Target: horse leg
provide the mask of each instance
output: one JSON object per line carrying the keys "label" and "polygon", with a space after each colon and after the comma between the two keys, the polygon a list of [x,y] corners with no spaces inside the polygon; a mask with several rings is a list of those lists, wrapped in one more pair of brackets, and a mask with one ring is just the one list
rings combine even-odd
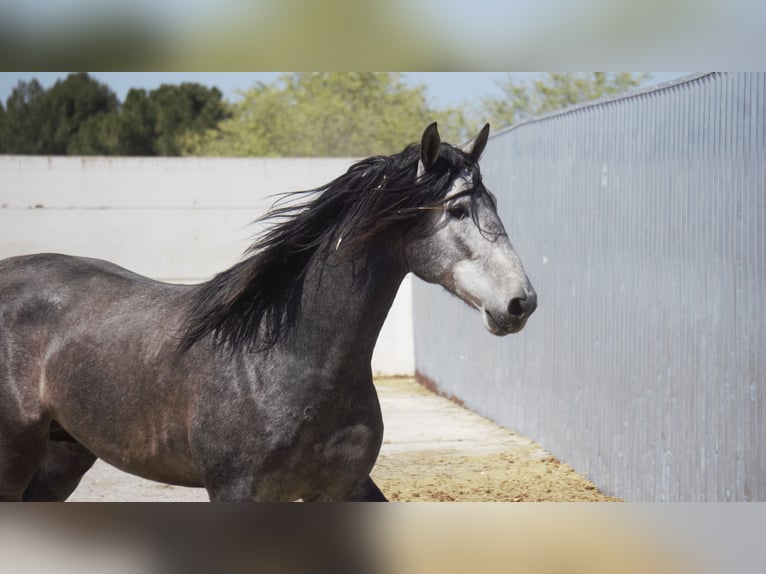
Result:
{"label": "horse leg", "polygon": [[369,476],[359,486],[349,494],[342,496],[336,494],[318,493],[303,497],[304,502],[385,502],[389,501]]}
{"label": "horse leg", "polygon": [[388,500],[379,488],[370,477],[367,477],[356,489],[346,496],[338,497],[334,495],[322,494],[316,494],[312,496],[304,496],[304,502],[327,502],[334,501],[357,502],[388,502]]}
{"label": "horse leg", "polygon": [[41,502],[64,501],[72,494],[79,484],[82,477],[93,465],[97,457],[78,442],[67,442],[50,440],[44,459],[23,494],[23,501],[37,501]]}
{"label": "horse leg", "polygon": [[367,477],[347,501],[368,502],[387,502],[388,500],[379,488],[370,477]]}
{"label": "horse leg", "polygon": [[[387,499],[371,478],[367,477],[362,483],[347,496],[320,494],[304,495],[302,499],[306,502],[337,501],[362,502],[387,502]],[[248,488],[237,488],[245,483],[239,483],[227,484],[219,488],[214,488],[207,486],[209,497],[212,502],[248,501],[276,501],[268,496],[263,497],[253,494]]]}
{"label": "horse leg", "polygon": [[21,501],[24,492],[45,456],[47,439],[45,429],[32,428],[20,429],[0,422],[0,501]]}

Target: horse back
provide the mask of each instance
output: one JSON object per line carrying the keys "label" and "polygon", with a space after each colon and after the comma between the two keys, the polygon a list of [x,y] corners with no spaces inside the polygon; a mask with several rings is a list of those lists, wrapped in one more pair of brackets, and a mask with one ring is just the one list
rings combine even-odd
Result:
{"label": "horse back", "polygon": [[29,324],[38,327],[54,323],[73,311],[82,314],[95,316],[117,310],[122,302],[137,298],[147,300],[158,296],[163,298],[184,287],[159,282],[129,271],[115,264],[103,260],[49,253],[12,257],[0,262],[0,313],[6,324],[20,328]]}
{"label": "horse back", "polygon": [[0,261],[0,336],[5,338],[6,347],[28,356],[48,355],[72,342],[95,347],[129,345],[136,340],[166,347],[175,342],[182,317],[189,286],[162,283],[129,271],[115,264],[102,260],[46,253],[12,258]]}

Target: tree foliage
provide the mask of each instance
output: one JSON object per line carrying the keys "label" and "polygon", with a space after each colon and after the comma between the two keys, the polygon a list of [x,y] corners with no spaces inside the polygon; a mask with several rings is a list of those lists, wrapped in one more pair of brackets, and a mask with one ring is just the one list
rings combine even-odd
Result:
{"label": "tree foliage", "polygon": [[77,73],[57,82],[48,90],[44,90],[36,80],[19,83],[7,100],[4,112],[0,113],[0,153],[69,155],[179,155],[182,136],[189,131],[206,131],[229,115],[220,90],[192,83],[177,85],[163,85],[149,92],[133,89],[129,93],[123,106],[111,90],[85,73]]}
{"label": "tree foliage", "polygon": [[108,87],[84,73],[71,74],[46,91],[36,80],[19,82],[3,106],[0,101],[0,153],[33,154],[172,155],[187,154],[225,156],[365,156],[397,152],[409,142],[417,141],[425,125],[437,120],[443,139],[455,143],[465,142],[487,120],[495,130],[529,118],[589,100],[623,92],[640,85],[649,76],[635,73],[548,73],[531,82],[523,82],[510,75],[501,85],[502,96],[482,99],[478,106],[434,107],[428,103],[425,85],[410,86],[400,73],[286,73],[272,83],[258,83],[233,105],[224,101],[220,90],[193,83],[163,85],[154,90],[130,89],[122,105]]}
{"label": "tree foliage", "polygon": [[442,127],[443,135],[462,130],[463,115],[453,111],[436,112],[427,105],[424,86],[409,87],[400,73],[299,73],[285,74],[272,84],[260,83],[243,94],[243,100],[235,105],[232,117],[201,136],[187,138],[186,153],[201,155],[261,156],[363,156],[392,153],[401,150],[404,145],[419,138],[423,128],[437,116],[447,124]]}
{"label": "tree foliage", "polygon": [[146,156],[155,155],[155,113],[145,90],[139,89],[132,89],[128,92],[122,108],[118,131],[119,150],[123,155]]}
{"label": "tree foliage", "polygon": [[145,90],[132,89],[128,94],[122,111],[119,136],[121,153],[125,155],[151,155],[176,156],[181,154],[182,142],[187,133],[202,133],[213,128],[229,115],[227,107],[223,101],[221,92],[216,88],[210,88],[194,83],[185,83],[178,85],[165,84],[147,93]]}
{"label": "tree foliage", "polygon": [[499,83],[504,95],[498,98],[485,98],[482,103],[482,112],[497,129],[543,114],[568,107],[579,103],[625,92],[638,86],[647,79],[649,75],[626,72],[614,73],[595,72],[591,73],[548,73],[531,83],[519,81],[511,76]]}
{"label": "tree foliage", "polygon": [[37,102],[43,89],[35,79],[29,82],[20,81],[6,101],[5,111],[0,118],[0,153],[18,153],[23,154],[38,153],[37,134],[39,130],[36,125],[39,121],[37,115],[31,112],[31,106],[38,106]]}
{"label": "tree foliage", "polygon": [[119,102],[113,92],[106,86],[94,80],[84,73],[71,74],[64,80],[60,80],[48,90],[44,90],[36,80],[19,82],[6,102],[6,111],[0,119],[0,149],[6,153],[57,155],[71,153],[79,153],[79,146],[84,137],[79,131],[86,124],[117,110]]}

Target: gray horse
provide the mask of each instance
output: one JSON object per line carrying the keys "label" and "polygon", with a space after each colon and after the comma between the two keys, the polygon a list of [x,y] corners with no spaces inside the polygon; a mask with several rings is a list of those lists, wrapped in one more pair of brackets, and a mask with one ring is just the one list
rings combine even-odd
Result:
{"label": "gray horse", "polygon": [[376,339],[399,286],[407,272],[444,287],[478,310],[487,329],[498,336],[520,331],[536,306],[536,295],[498,217],[494,197],[483,186],[477,163],[490,134],[488,124],[464,150],[442,143],[434,123],[424,131],[421,143],[394,155],[361,160],[330,184],[277,203],[264,219],[270,223],[241,262],[201,285],[189,286],[159,283],[104,261],[53,254],[22,256],[0,261],[0,500],[66,500],[97,457],[127,472],[160,482],[206,488],[212,501],[292,501],[386,500],[369,476],[382,444],[383,424],[369,365]]}

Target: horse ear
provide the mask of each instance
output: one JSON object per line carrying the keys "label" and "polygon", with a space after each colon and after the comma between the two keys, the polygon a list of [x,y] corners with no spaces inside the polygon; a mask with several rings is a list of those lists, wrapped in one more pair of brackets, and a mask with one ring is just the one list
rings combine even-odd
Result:
{"label": "horse ear", "polygon": [[421,141],[420,160],[418,166],[417,177],[420,178],[436,161],[439,155],[441,142],[437,127],[437,123],[433,122],[424,130]]}
{"label": "horse ear", "polygon": [[487,142],[490,130],[490,124],[486,123],[478,135],[463,148],[464,152],[471,157],[474,162],[477,162],[482,154]]}

